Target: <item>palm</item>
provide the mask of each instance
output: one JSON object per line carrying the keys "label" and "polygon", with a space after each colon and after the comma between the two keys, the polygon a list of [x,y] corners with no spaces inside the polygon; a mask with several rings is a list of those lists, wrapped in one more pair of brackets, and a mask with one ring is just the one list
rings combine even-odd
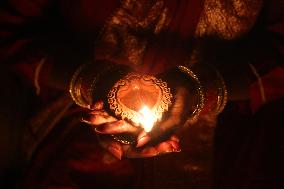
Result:
{"label": "palm", "polygon": [[92,129],[98,136],[101,146],[112,154],[119,159],[123,158],[121,157],[135,158],[152,157],[161,154],[180,151],[178,138],[174,136],[169,137],[168,139],[158,143],[154,145],[148,145],[144,147],[138,147],[131,145],[123,144],[119,142],[109,135],[119,134],[123,134],[127,133],[140,136],[143,132],[137,127],[123,120],[119,120],[114,117],[110,116],[108,113],[103,110],[103,102],[99,102],[95,104],[94,109],[89,113],[89,117],[83,121],[91,125]]}

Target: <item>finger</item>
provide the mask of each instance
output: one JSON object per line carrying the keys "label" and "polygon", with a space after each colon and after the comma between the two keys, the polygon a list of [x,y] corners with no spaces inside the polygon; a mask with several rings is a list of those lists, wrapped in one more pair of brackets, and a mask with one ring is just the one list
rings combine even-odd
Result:
{"label": "finger", "polygon": [[98,101],[94,104],[90,105],[90,109],[95,110],[99,110],[103,109],[104,104],[103,101],[99,100],[101,101]]}
{"label": "finger", "polygon": [[[137,139],[137,143],[136,147],[142,147],[149,143],[153,138],[154,136],[144,131],[143,131],[138,135]],[[171,135],[169,140],[176,141],[174,142],[179,142],[179,138],[175,135]]]}
{"label": "finger", "polygon": [[155,147],[158,153],[161,154],[170,153],[174,151],[173,145],[168,141],[163,141],[165,142],[162,142],[156,145]]}
{"label": "finger", "polygon": [[151,139],[150,135],[146,132],[144,131],[143,131],[138,135],[137,139],[137,143],[136,147],[141,147],[147,144]]}
{"label": "finger", "polygon": [[168,140],[160,143],[156,146],[157,150],[160,154],[175,152],[179,152],[181,151],[180,147],[179,142],[177,142],[172,140]]}
{"label": "finger", "polygon": [[123,145],[115,140],[109,136],[105,135],[98,135],[101,147],[107,151],[115,157],[120,160],[123,158],[121,157],[135,158],[152,157],[158,154],[157,150],[153,147],[149,147],[145,149],[143,149],[143,151],[133,147],[129,145]]}
{"label": "finger", "polygon": [[98,115],[89,114],[87,115],[81,119],[81,121],[90,125],[94,126],[98,126],[106,123],[111,122],[117,121],[117,119],[111,116],[106,116],[98,114]]}
{"label": "finger", "polygon": [[175,101],[173,105],[170,110],[168,119],[161,123],[161,124],[159,127],[160,132],[166,132],[172,130],[173,130],[179,126],[184,120],[186,116],[186,111],[184,110],[189,109],[185,107],[186,102],[186,98],[188,95],[188,91],[183,88],[178,88],[175,97]]}
{"label": "finger", "polygon": [[139,130],[139,128],[130,124],[127,122],[123,120],[121,120],[117,121],[109,122],[99,126],[100,127],[96,127],[95,131],[98,133],[103,134],[113,134],[130,133],[137,133]]}
{"label": "finger", "polygon": [[180,147],[179,142],[174,141],[170,140],[168,140],[163,142],[162,142],[158,144],[155,146],[154,146],[156,150],[156,155],[169,154],[167,153],[179,152],[181,151]]}
{"label": "finger", "polygon": [[[172,135],[170,138],[170,139],[160,143],[157,145],[156,146],[157,153],[161,154],[166,153],[175,152],[179,152],[181,151],[179,143],[179,139],[176,135]],[[146,145],[151,139],[151,137],[146,133],[141,133],[140,136],[137,137],[139,138],[136,147],[141,147]],[[153,156],[153,154],[155,153],[151,152]]]}
{"label": "finger", "polygon": [[120,160],[121,160],[121,159],[123,155],[123,151],[122,147],[120,143],[114,140],[108,136],[100,136],[99,139],[100,144],[102,148],[103,148],[115,157]]}
{"label": "finger", "polygon": [[179,120],[175,117],[172,117],[162,122],[159,126],[159,127],[156,132],[160,133],[158,134],[161,135],[165,135],[170,133],[176,129],[179,125],[180,124]]}
{"label": "finger", "polygon": [[155,147],[147,147],[141,150],[140,150],[136,148],[129,147],[127,150],[124,150],[124,156],[130,158],[144,158],[157,156],[159,154]]}
{"label": "finger", "polygon": [[142,158],[151,157],[155,156],[159,154],[156,148],[154,147],[148,147],[141,150],[134,148],[129,145],[123,145],[109,137],[110,136],[108,136],[103,135],[99,136],[100,145],[107,151],[115,157],[120,160],[121,160],[124,155],[124,157],[133,158]]}
{"label": "finger", "polygon": [[187,103],[186,102],[186,97],[188,97],[188,92],[185,88],[181,87],[180,87],[178,88],[177,89],[175,97],[175,101],[171,109],[171,114],[176,116],[180,116],[182,115],[184,110],[188,108],[185,107]]}
{"label": "finger", "polygon": [[173,141],[167,141],[160,143],[157,145],[153,147],[153,146],[142,148],[144,149],[140,150],[136,148],[129,148],[128,151],[124,152],[124,156],[128,157],[129,158],[143,158],[152,157],[163,154],[171,153],[176,152],[180,152],[179,144],[177,142]]}
{"label": "finger", "polygon": [[167,142],[171,144],[173,148],[173,152],[181,152],[181,150],[179,142],[173,141],[172,142],[171,140]]}
{"label": "finger", "polygon": [[109,147],[108,145],[107,151],[118,159],[121,160],[122,158],[123,152],[121,147],[118,143],[114,143],[114,141]]}
{"label": "finger", "polygon": [[176,135],[172,135],[170,138],[170,140],[178,142],[180,141],[178,137]]}
{"label": "finger", "polygon": [[94,111],[90,111],[89,114],[94,115],[98,115],[111,116],[104,110],[92,110]]}
{"label": "finger", "polygon": [[179,143],[175,141],[168,140],[168,141],[163,142],[153,147],[154,146],[148,147],[146,147],[141,150],[134,148],[129,147],[126,152],[124,149],[124,156],[130,158],[142,158],[153,157],[159,155],[171,153],[176,152],[180,152],[181,150],[179,146]]}

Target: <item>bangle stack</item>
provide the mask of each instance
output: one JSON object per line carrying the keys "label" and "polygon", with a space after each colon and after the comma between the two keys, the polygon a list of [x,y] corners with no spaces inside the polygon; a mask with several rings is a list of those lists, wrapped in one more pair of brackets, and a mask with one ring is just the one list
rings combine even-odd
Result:
{"label": "bangle stack", "polygon": [[196,119],[199,115],[210,114],[218,115],[222,112],[227,102],[228,95],[227,92],[227,88],[225,84],[224,80],[220,73],[213,67],[209,65],[199,65],[195,66],[191,69],[185,66],[178,66],[179,71],[185,73],[191,79],[195,82],[195,86],[197,95],[197,102],[195,106],[195,109],[191,115],[189,119]]}

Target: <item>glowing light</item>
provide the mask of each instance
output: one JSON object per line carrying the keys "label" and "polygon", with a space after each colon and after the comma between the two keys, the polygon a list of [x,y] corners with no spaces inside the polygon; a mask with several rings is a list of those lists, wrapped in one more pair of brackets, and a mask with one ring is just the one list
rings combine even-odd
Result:
{"label": "glowing light", "polygon": [[144,128],[145,132],[150,132],[152,129],[157,119],[155,115],[147,106],[143,106],[143,108],[138,112],[141,114],[140,121],[139,121],[143,128]]}

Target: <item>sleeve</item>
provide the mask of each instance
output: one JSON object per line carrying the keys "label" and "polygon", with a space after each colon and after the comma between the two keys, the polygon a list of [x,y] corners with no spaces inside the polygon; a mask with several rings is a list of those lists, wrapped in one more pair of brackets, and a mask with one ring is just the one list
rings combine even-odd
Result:
{"label": "sleeve", "polygon": [[46,0],[7,0],[3,2],[0,11],[0,36],[1,40],[0,47],[0,59],[2,63],[7,63],[14,62],[28,52],[33,52],[36,45],[35,37],[44,29],[44,17],[46,13],[50,1]]}
{"label": "sleeve", "polygon": [[[194,44],[193,39],[195,34],[195,29],[197,26],[203,7],[204,0],[197,1],[193,0],[183,0],[179,1],[166,1],[169,8],[170,15],[169,22],[167,27],[167,31],[162,31],[159,37],[153,38],[149,41],[148,47],[146,49],[143,59],[143,63],[142,70],[147,73],[157,74],[181,64],[187,60],[188,54],[192,51],[192,47]],[[186,20],[183,19],[186,18]]]}
{"label": "sleeve", "polygon": [[214,66],[218,69],[223,76],[228,89],[228,96],[230,101],[241,102],[248,102],[249,111],[255,112],[265,104],[278,99],[283,98],[284,80],[283,68],[284,56],[284,45],[283,41],[284,33],[284,12],[283,14],[284,3],[276,0],[272,0],[270,1],[265,1],[259,14],[256,21],[249,32],[244,36],[233,41],[227,42],[213,40],[212,45],[209,45],[205,51],[206,55],[210,54],[207,61],[212,61]]}
{"label": "sleeve", "polygon": [[249,61],[250,59],[249,65],[251,72],[255,78],[251,84],[249,88],[250,96],[250,105],[253,112],[255,112],[263,105],[270,102],[284,97],[284,69],[283,65],[284,61],[284,15],[283,11],[284,7],[284,1],[279,1],[273,0],[271,1],[266,1],[261,15],[255,28],[250,35],[250,39],[247,43],[247,54]]}
{"label": "sleeve", "polygon": [[7,70],[21,78],[28,87],[33,88],[37,95],[44,98],[50,96],[56,95],[67,89],[70,78],[76,69],[82,62],[82,51],[86,52],[84,48],[77,49],[82,42],[76,38],[71,38],[73,33],[67,28],[62,11],[63,5],[59,4],[59,1],[49,0],[6,0],[1,2],[0,13],[0,63],[1,69]]}
{"label": "sleeve", "polygon": [[0,13],[0,63],[1,69],[13,70],[11,72],[19,75],[29,84],[34,85],[34,76],[36,75],[36,71],[43,62],[45,54],[40,45],[40,33],[46,29],[46,24],[47,14],[52,4],[50,0],[6,0],[1,2]]}

